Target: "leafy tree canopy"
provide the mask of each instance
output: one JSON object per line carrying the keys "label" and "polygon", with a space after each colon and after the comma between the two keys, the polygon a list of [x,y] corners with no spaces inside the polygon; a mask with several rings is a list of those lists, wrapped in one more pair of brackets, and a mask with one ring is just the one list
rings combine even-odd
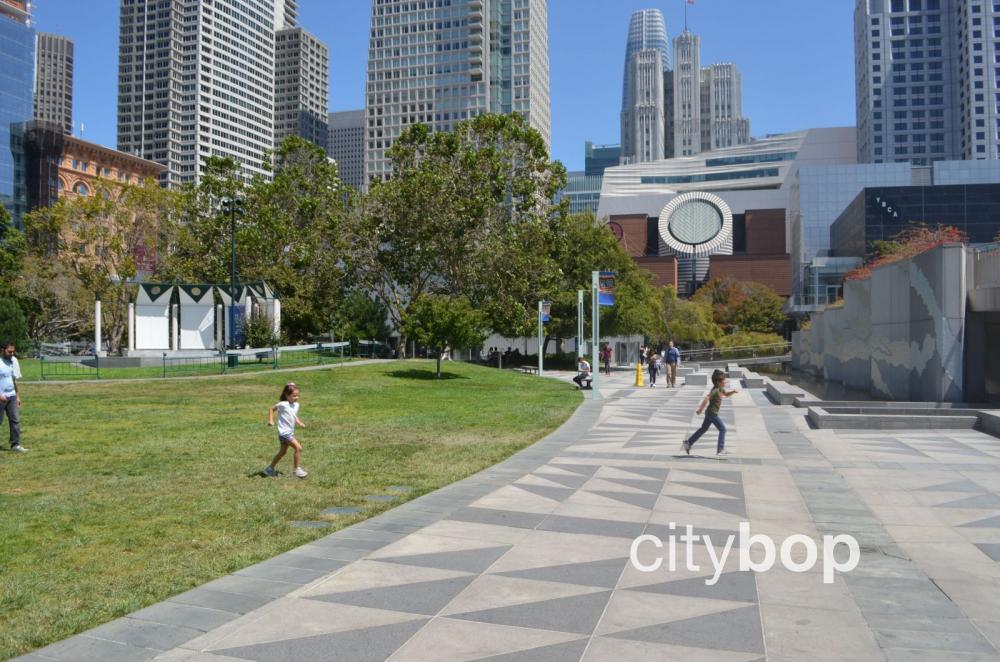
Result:
{"label": "leafy tree canopy", "polygon": [[441,357],[446,348],[460,350],[482,343],[486,336],[487,317],[464,297],[449,297],[444,295],[426,294],[410,304],[403,325],[403,331],[407,336],[436,351],[437,355],[436,375],[441,377]]}

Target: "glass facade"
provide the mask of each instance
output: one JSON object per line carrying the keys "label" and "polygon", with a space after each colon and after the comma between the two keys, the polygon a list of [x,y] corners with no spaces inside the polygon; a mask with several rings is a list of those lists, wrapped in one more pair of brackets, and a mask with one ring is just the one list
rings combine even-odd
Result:
{"label": "glass facade", "polygon": [[912,223],[925,223],[932,226],[940,224],[955,227],[965,232],[971,243],[991,243],[1000,231],[1000,183],[987,184],[885,187],[866,188],[838,219],[831,231],[834,251],[837,255],[858,254],[862,236],[864,253],[870,252],[873,242],[892,238]]}
{"label": "glass facade", "polygon": [[599,201],[603,178],[599,176],[587,176],[584,172],[574,171],[567,174],[567,185],[565,189],[556,195],[556,203],[567,197],[570,202],[569,213],[580,213],[589,211],[596,214]]}
{"label": "glass facade", "polygon": [[621,145],[595,145],[588,140],[585,144],[585,175],[589,177],[592,176],[602,176],[604,172],[605,168],[619,165],[621,154]]}
{"label": "glass facade", "polygon": [[641,177],[640,184],[681,184],[697,182],[708,182],[767,177],[776,177],[780,174],[778,168],[764,168],[755,170],[735,171],[730,171],[715,173],[703,173],[688,175],[662,176],[647,176]]}
{"label": "glass facade", "polygon": [[22,158],[14,158],[21,150],[20,140],[12,140],[11,125],[31,120],[33,115],[33,91],[35,31],[25,17],[25,21],[11,20],[6,14],[0,14],[0,61],[3,65],[0,69],[0,201],[14,217],[14,223],[20,226],[20,216],[25,206],[23,176],[18,177],[15,161],[24,162]]}

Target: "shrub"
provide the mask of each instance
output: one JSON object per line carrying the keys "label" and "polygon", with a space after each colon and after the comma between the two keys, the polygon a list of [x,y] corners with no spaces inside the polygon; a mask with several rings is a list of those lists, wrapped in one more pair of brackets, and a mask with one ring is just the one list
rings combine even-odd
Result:
{"label": "shrub", "polygon": [[278,335],[274,333],[272,320],[265,314],[257,312],[253,314],[247,319],[243,321],[242,329],[246,346],[253,348],[270,347],[276,345],[279,341]]}
{"label": "shrub", "polygon": [[939,225],[932,227],[924,223],[912,223],[888,241],[878,241],[873,243],[873,252],[868,258],[865,264],[845,274],[845,280],[863,280],[869,278],[877,267],[911,258],[938,246],[948,243],[967,243],[968,239],[966,232],[952,226]]}
{"label": "shrub", "polygon": [[716,342],[716,347],[722,348],[751,346],[784,343],[786,340],[779,335],[772,333],[748,332],[739,332],[730,335],[724,336]]}
{"label": "shrub", "polygon": [[30,351],[31,346],[26,318],[15,300],[8,297],[0,297],[0,342],[9,341],[15,343],[19,354],[23,356],[27,355]]}

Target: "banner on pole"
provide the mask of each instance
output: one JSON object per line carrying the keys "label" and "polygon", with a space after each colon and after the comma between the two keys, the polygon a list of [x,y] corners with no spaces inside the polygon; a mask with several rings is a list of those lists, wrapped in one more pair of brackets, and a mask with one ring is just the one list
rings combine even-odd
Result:
{"label": "banner on pole", "polygon": [[615,302],[615,272],[600,272],[599,279],[599,306],[614,306]]}
{"label": "banner on pole", "polygon": [[551,319],[550,315],[551,311],[551,301],[542,301],[541,304],[540,311],[541,319],[542,323],[548,323]]}

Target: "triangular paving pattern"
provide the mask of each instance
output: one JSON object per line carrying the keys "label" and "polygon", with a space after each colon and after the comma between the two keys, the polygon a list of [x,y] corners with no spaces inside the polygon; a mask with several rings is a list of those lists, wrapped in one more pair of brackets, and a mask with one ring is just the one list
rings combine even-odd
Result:
{"label": "triangular paving pattern", "polygon": [[960,527],[967,528],[1000,528],[1000,515],[997,515],[983,519],[977,520],[964,524],[959,525]]}
{"label": "triangular paving pattern", "polygon": [[967,492],[980,493],[984,492],[982,487],[971,481],[955,481],[926,487],[922,488],[918,488],[918,491],[931,491],[954,492]]}
{"label": "triangular paving pattern", "polygon": [[765,654],[759,613],[756,605],[724,612],[615,633],[606,636],[618,638],[711,649]]}
{"label": "triangular paving pattern", "polygon": [[744,497],[742,485],[737,483],[731,483],[727,484],[719,483],[697,482],[680,481],[672,480],[670,484],[677,485],[684,485],[690,487],[694,487],[702,490],[740,499]]}
{"label": "triangular paving pattern", "polygon": [[1000,497],[993,494],[983,494],[978,496],[970,497],[942,504],[937,504],[937,507],[941,507],[971,509],[1000,509]]}
{"label": "triangular paving pattern", "polygon": [[515,483],[514,486],[518,488],[549,499],[560,502],[575,492],[573,488],[555,487],[551,487],[521,483]]}
{"label": "triangular paving pattern", "polygon": [[587,482],[588,478],[579,474],[571,475],[540,473],[537,472],[532,475],[543,477],[547,480],[566,486],[564,487],[575,489],[580,487]]}
{"label": "triangular paving pattern", "polygon": [[721,574],[715,584],[711,585],[705,584],[711,577],[705,576],[641,586],[631,586],[630,590],[691,597],[696,597],[747,602],[757,602],[756,582],[752,572],[735,571]]}
{"label": "triangular paving pattern", "polygon": [[1000,543],[976,543],[975,546],[981,551],[995,561],[1000,561]]}
{"label": "triangular paving pattern", "polygon": [[695,505],[743,517],[747,517],[744,501],[735,499],[689,496],[678,495],[669,497],[671,498],[686,502]]}
{"label": "triangular paving pattern", "polygon": [[588,562],[550,566],[498,573],[505,576],[542,581],[558,582],[577,585],[605,588],[614,588],[627,562],[628,559],[614,558]]}
{"label": "triangular paving pattern", "polygon": [[600,467],[600,465],[573,464],[557,463],[549,463],[547,466],[558,468],[584,476],[593,476]]}
{"label": "triangular paving pattern", "polygon": [[663,481],[656,479],[642,479],[620,478],[603,478],[606,482],[614,483],[653,493],[658,493],[663,485]]}
{"label": "triangular paving pattern", "polygon": [[612,591],[602,591],[596,593],[486,610],[450,615],[449,618],[454,618],[521,627],[552,630],[590,635],[601,616]]}
{"label": "triangular paving pattern", "polygon": [[474,573],[482,573],[511,548],[511,544],[502,546],[474,549],[377,558],[379,562],[403,564]]}
{"label": "triangular paving pattern", "polygon": [[652,479],[665,480],[669,473],[669,469],[665,468],[649,467],[623,466],[617,466],[613,468],[643,477]]}
{"label": "triangular paving pattern", "polygon": [[365,607],[392,610],[431,616],[436,614],[476,578],[472,575],[429,582],[422,582],[328,594],[310,596],[309,599]]}
{"label": "triangular paving pattern", "polygon": [[604,491],[589,490],[585,490],[591,493],[610,499],[613,499],[617,501],[642,508],[652,509],[659,497],[658,494],[644,494]]}
{"label": "triangular paving pattern", "polygon": [[589,640],[585,638],[570,642],[536,648],[484,658],[477,658],[477,662],[577,662],[581,659]]}
{"label": "triangular paving pattern", "polygon": [[708,470],[686,468],[682,470],[686,473],[695,474],[734,483],[742,483],[742,473],[738,471]]}
{"label": "triangular paving pattern", "polygon": [[284,662],[290,660],[350,660],[354,662],[382,662],[410,638],[427,622],[424,618],[414,621],[335,633],[211,651],[219,655],[259,662]]}

